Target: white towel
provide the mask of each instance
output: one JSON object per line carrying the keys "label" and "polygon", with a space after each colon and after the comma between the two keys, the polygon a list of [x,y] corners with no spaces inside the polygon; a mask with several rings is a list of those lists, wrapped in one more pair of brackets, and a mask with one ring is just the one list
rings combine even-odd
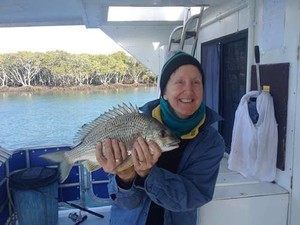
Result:
{"label": "white towel", "polygon": [[[276,165],[277,153],[278,135],[277,124],[274,113],[273,98],[269,93],[265,92],[251,91],[243,96],[236,111],[233,129],[231,148],[228,161],[228,168],[241,173],[244,177],[254,177],[262,181],[266,181],[270,182],[274,180],[276,176]],[[251,97],[256,97],[256,106],[259,117],[256,124],[253,123],[249,115],[248,104]]]}

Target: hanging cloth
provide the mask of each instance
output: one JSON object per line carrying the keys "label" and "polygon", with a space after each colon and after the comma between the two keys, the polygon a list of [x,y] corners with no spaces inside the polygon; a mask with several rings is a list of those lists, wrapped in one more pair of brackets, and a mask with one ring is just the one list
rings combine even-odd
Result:
{"label": "hanging cloth", "polygon": [[[278,140],[278,135],[277,124],[275,116],[272,96],[268,92],[262,91],[251,91],[243,96],[236,111],[232,136],[231,151],[229,155],[228,164],[228,168],[238,172],[247,177],[254,177],[262,181],[270,182],[274,180],[276,175],[277,146]],[[248,104],[251,98],[256,98],[256,106],[258,115],[258,119],[256,123],[254,123],[249,114]]]}

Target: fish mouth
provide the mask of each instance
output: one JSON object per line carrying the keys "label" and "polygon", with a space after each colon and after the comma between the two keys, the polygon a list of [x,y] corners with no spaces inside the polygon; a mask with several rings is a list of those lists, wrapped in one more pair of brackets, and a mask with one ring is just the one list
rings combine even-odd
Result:
{"label": "fish mouth", "polygon": [[168,143],[164,146],[164,150],[167,151],[169,151],[175,149],[179,147],[180,140],[177,139],[173,141]]}

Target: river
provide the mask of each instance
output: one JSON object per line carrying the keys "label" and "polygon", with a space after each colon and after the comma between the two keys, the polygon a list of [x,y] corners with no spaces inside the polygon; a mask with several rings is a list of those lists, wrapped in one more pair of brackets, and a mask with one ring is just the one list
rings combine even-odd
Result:
{"label": "river", "polygon": [[56,146],[72,145],[74,137],[83,124],[90,122],[98,117],[102,113],[113,107],[123,103],[131,103],[134,105],[140,106],[144,103],[157,97],[157,91],[155,87],[124,89],[114,90],[107,90],[99,92],[78,91],[74,92],[42,93],[0,93],[0,146],[8,150],[12,150],[37,147]]}

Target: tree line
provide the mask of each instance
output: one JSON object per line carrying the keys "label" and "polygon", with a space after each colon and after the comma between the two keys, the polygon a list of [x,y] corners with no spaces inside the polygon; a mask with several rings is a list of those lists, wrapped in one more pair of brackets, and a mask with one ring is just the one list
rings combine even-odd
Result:
{"label": "tree line", "polygon": [[37,86],[52,87],[68,87],[82,85],[98,85],[121,84],[137,84],[141,83],[154,84],[156,81],[156,75],[151,72],[143,65],[134,58],[120,51],[109,55],[95,54],[73,54],[62,51],[53,51],[44,53],[36,52],[24,52],[0,54],[0,86],[5,87]]}

